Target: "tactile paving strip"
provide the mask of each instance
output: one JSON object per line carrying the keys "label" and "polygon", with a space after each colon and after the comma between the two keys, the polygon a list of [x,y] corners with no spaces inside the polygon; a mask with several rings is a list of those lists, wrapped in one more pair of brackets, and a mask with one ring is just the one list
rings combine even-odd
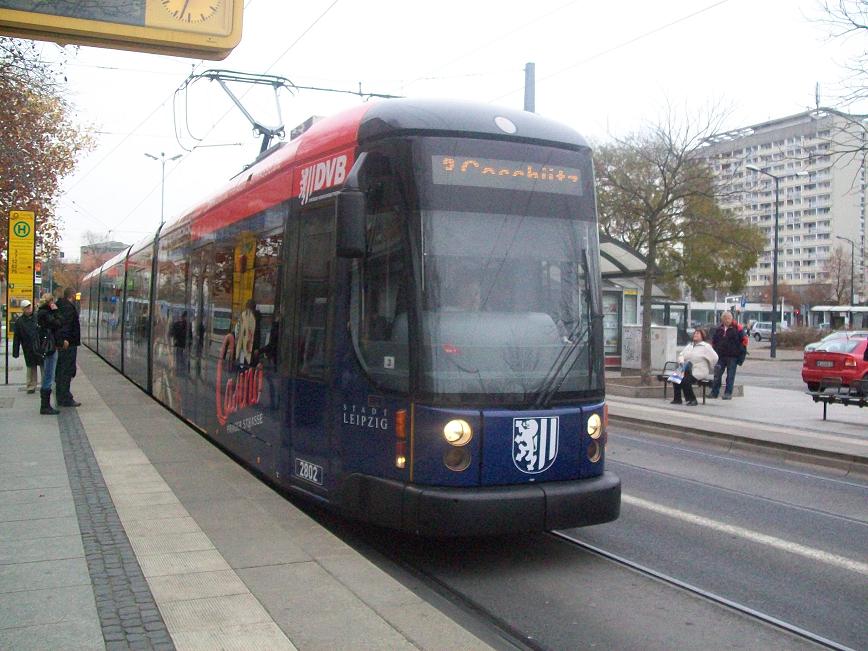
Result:
{"label": "tactile paving strip", "polygon": [[91,578],[98,615],[107,649],[136,649],[175,650],[174,644],[152,594],[114,505],[80,419],[74,409],[63,409],[59,417],[60,434],[89,573]]}

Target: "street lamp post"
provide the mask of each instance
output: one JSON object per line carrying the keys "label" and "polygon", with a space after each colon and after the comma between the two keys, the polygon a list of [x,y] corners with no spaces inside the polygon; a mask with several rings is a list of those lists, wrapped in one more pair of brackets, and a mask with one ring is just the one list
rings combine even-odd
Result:
{"label": "street lamp post", "polygon": [[851,272],[850,295],[849,305],[851,306],[849,324],[852,330],[853,312],[852,308],[855,302],[854,279],[855,279],[854,272],[855,244],[853,240],[843,236],[836,236],[836,238],[846,241],[851,245]]}
{"label": "street lamp post", "polygon": [[161,152],[159,157],[146,153],[144,155],[154,160],[161,162],[161,226],[164,222],[165,186],[165,167],[166,163],[181,158],[181,154],[176,155],[167,159],[164,152]]}
{"label": "street lamp post", "polygon": [[772,318],[770,338],[770,358],[776,358],[777,338],[778,308],[777,304],[778,292],[778,256],[779,246],[778,242],[779,226],[779,187],[780,177],[758,167],[751,165],[747,165],[746,168],[768,176],[774,180],[775,198],[774,234],[773,253],[772,295],[771,299],[772,307]]}

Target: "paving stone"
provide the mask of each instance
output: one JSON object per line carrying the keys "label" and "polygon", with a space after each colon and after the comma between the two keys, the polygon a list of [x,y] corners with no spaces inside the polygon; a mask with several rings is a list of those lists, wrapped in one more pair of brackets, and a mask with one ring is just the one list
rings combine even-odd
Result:
{"label": "paving stone", "polygon": [[[150,641],[146,636],[141,611],[146,610],[149,614],[158,613],[155,602],[125,531],[81,422],[74,410],[63,410],[59,418],[60,434],[72,498],[81,535],[81,543],[102,632],[107,648],[129,649],[135,644],[141,648],[150,648]],[[139,481],[153,481],[155,477],[142,473],[136,474],[137,462],[141,457],[125,449],[103,455],[110,467],[132,469]],[[159,616],[150,618],[149,623],[156,633],[163,632],[168,649],[174,648],[163,620]],[[122,477],[117,477],[118,482],[123,483]]]}

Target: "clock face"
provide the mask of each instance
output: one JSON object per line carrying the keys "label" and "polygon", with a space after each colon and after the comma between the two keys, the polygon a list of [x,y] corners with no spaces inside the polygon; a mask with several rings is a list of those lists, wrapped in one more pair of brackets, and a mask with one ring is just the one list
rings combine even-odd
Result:
{"label": "clock face", "polygon": [[161,4],[171,17],[180,22],[187,24],[204,22],[216,14],[223,0],[161,0]]}

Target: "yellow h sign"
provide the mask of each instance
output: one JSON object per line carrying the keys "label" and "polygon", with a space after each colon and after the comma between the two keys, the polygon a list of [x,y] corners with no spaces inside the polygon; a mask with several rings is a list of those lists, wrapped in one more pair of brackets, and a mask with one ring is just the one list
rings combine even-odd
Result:
{"label": "yellow h sign", "polygon": [[35,213],[30,211],[10,211],[8,240],[7,277],[8,281],[7,290],[7,333],[11,332],[12,315],[21,313],[20,301],[24,299],[33,301],[34,283],[35,231]]}

